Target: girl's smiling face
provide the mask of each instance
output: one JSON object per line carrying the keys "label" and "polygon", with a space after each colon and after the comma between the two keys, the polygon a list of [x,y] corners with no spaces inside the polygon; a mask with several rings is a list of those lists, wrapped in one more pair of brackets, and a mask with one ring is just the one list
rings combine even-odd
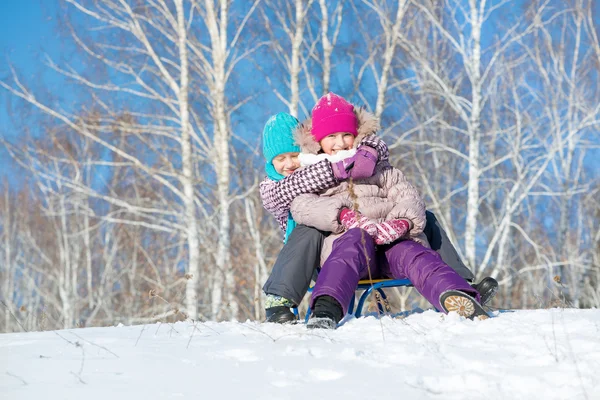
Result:
{"label": "girl's smiling face", "polygon": [[275,169],[278,173],[284,176],[288,176],[301,166],[298,158],[299,152],[289,152],[280,154],[274,158],[272,162]]}
{"label": "girl's smiling face", "polygon": [[355,137],[353,134],[345,132],[339,132],[328,135],[319,142],[323,151],[327,154],[331,155],[335,154],[339,151],[344,150],[349,150],[353,148]]}

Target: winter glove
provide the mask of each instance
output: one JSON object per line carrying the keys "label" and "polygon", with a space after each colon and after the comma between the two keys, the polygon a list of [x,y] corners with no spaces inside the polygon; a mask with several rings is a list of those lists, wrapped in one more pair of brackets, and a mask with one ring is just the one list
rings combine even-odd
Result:
{"label": "winter glove", "polygon": [[345,229],[347,230],[355,228],[359,228],[365,230],[370,236],[375,237],[377,234],[377,229],[376,225],[373,221],[366,217],[352,210],[347,208],[343,208],[340,213],[340,222]]}
{"label": "winter glove", "polygon": [[347,180],[350,176],[350,172],[354,164],[356,155],[337,162],[331,163],[332,168],[335,178],[341,181]]}
{"label": "winter glove", "polygon": [[378,154],[377,150],[365,145],[363,145],[358,147],[357,151],[354,157],[354,163],[353,167],[349,170],[350,177],[354,179],[362,179],[370,177],[374,174],[376,165],[378,161]]}
{"label": "winter glove", "polygon": [[378,160],[378,154],[377,150],[365,145],[359,147],[354,155],[345,159],[331,164],[335,177],[341,181],[351,178],[356,179],[361,179],[370,177],[374,174],[376,165]]}
{"label": "winter glove", "polygon": [[375,241],[377,245],[381,245],[390,243],[404,236],[410,229],[410,222],[405,219],[397,219],[395,220],[391,220],[376,224],[377,232],[375,236]]}

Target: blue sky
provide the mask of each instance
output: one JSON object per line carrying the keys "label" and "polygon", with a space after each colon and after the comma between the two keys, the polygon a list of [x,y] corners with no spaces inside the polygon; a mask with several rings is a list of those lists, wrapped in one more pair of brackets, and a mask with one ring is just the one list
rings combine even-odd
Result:
{"label": "blue sky", "polygon": [[[4,79],[10,76],[10,65],[12,65],[27,82],[35,82],[41,79],[47,81],[49,77],[45,74],[39,73],[44,69],[42,61],[45,53],[55,58],[61,55],[61,46],[56,29],[56,16],[59,11],[58,1],[45,0],[1,0],[0,5],[0,55],[2,59],[0,63],[0,79]],[[11,140],[18,140],[19,130],[15,125],[12,117],[8,113],[7,104],[14,101],[5,90],[0,90],[0,135]],[[14,177],[14,167],[10,165],[12,161],[0,146],[0,180],[7,176]],[[50,83],[52,87],[57,84],[56,78],[50,78]]]}
{"label": "blue sky", "polygon": [[57,11],[55,2],[28,0],[5,0],[0,3],[0,47],[5,65],[7,58],[16,65],[26,68],[29,72],[33,71],[32,65],[37,61],[42,50],[56,50],[58,46],[55,38],[53,14]]}

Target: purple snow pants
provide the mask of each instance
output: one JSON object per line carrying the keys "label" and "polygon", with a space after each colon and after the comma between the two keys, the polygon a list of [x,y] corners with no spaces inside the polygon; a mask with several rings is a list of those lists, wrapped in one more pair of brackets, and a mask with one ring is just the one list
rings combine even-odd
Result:
{"label": "purple snow pants", "polygon": [[479,300],[479,293],[474,289],[454,270],[444,263],[438,253],[418,243],[408,240],[397,242],[376,248],[374,241],[368,233],[357,228],[348,231],[334,242],[331,254],[323,265],[313,291],[311,301],[311,308],[314,308],[314,302],[317,297],[324,295],[328,295],[336,299],[342,305],[344,316],[348,311],[348,306],[360,280],[369,278],[369,270],[373,279],[382,278],[409,279],[417,291],[421,294],[438,310],[443,310],[439,301],[440,294],[448,290],[459,290],[467,293]]}

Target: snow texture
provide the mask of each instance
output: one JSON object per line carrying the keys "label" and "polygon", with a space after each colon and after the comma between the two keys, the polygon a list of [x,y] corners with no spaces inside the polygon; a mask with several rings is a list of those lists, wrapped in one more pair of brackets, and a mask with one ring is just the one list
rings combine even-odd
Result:
{"label": "snow texture", "polygon": [[400,399],[600,399],[600,310],[551,309],[507,312],[485,321],[470,321],[453,314],[447,316],[431,311],[411,315],[403,319],[390,317],[349,319],[335,331],[308,331],[304,325],[282,325],[250,322],[152,324],[140,326],[77,329],[61,331],[0,334],[0,399],[75,399],[79,400],[134,399],[169,399],[173,398],[206,399]]}

